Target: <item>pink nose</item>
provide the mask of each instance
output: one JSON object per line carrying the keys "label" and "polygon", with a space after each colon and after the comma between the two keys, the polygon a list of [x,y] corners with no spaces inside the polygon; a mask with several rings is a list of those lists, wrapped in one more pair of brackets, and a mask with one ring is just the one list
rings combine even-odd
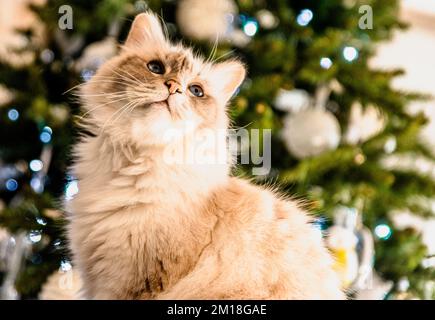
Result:
{"label": "pink nose", "polygon": [[170,79],[165,82],[165,84],[168,88],[170,94],[178,93],[182,93],[182,90],[181,86],[176,80]]}

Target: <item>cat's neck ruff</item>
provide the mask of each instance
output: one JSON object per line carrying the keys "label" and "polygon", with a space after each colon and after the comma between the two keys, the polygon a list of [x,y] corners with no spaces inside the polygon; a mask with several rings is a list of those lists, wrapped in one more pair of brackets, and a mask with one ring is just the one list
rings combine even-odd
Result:
{"label": "cat's neck ruff", "polygon": [[85,138],[82,143],[77,145],[76,153],[78,160],[73,168],[73,172],[79,180],[79,193],[75,200],[76,204],[82,208],[81,212],[93,213],[113,211],[128,207],[147,205],[171,207],[187,206],[206,198],[212,190],[226,183],[229,175],[229,167],[228,163],[220,164],[169,163],[165,153],[165,148],[158,146],[148,146],[140,149],[123,141],[118,141],[107,135]]}

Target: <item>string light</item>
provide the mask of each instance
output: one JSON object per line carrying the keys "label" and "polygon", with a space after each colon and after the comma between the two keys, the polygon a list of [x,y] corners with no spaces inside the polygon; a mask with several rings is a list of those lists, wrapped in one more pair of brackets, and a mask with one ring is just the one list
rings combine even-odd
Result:
{"label": "string light", "polygon": [[9,179],[7,180],[5,185],[7,190],[12,192],[17,190],[18,188],[18,182],[14,179]]}
{"label": "string light", "polygon": [[44,143],[49,143],[51,140],[51,134],[50,134],[47,132],[42,132],[40,135],[40,140]]}
{"label": "string light", "polygon": [[46,64],[53,62],[54,58],[54,52],[52,50],[48,49],[44,49],[41,53],[40,56],[41,60]]}
{"label": "string light", "polygon": [[409,281],[406,277],[402,277],[397,284],[398,290],[402,292],[406,292],[408,289],[410,285]]}
{"label": "string light", "polygon": [[66,272],[70,271],[72,268],[72,266],[70,262],[66,260],[62,260],[60,266],[61,271]]}
{"label": "string light", "polygon": [[72,200],[74,196],[78,193],[79,189],[78,188],[78,184],[77,180],[73,180],[73,181],[68,182],[65,188],[65,199],[68,200]]}
{"label": "string light", "polygon": [[43,225],[45,226],[47,223],[45,219],[41,217],[37,217],[36,220],[38,224]]}
{"label": "string light", "polygon": [[374,232],[377,237],[382,240],[386,240],[390,238],[392,233],[391,229],[387,224],[383,223],[376,225]]}
{"label": "string light", "polygon": [[62,243],[60,239],[56,239],[53,243],[53,244],[55,247],[59,247],[63,244]]}
{"label": "string light", "polygon": [[343,50],[343,56],[347,61],[351,62],[357,59],[359,55],[358,50],[354,47],[350,46],[346,46]]}
{"label": "string light", "polygon": [[332,60],[330,58],[326,57],[322,57],[320,60],[320,66],[324,69],[329,69],[332,65]]}
{"label": "string light", "polygon": [[39,242],[42,238],[41,231],[37,230],[31,230],[28,236],[29,240],[33,243],[35,243]]}
{"label": "string light", "polygon": [[389,154],[394,152],[395,151],[397,146],[397,142],[395,137],[389,137],[385,143],[384,146],[384,151]]}
{"label": "string light", "polygon": [[29,165],[30,169],[34,172],[38,172],[38,171],[42,170],[43,166],[43,162],[42,161],[38,159],[33,159],[35,160],[30,161]]}
{"label": "string light", "polygon": [[44,185],[41,178],[37,176],[34,176],[30,181],[30,185],[33,190],[37,193],[42,193],[44,190]]}
{"label": "string light", "polygon": [[14,121],[18,120],[19,116],[19,112],[15,109],[10,109],[8,112],[8,118],[12,121]]}
{"label": "string light", "polygon": [[93,71],[89,69],[85,69],[81,71],[81,76],[84,81],[89,81],[92,77],[94,75],[94,71]]}
{"label": "string light", "polygon": [[53,132],[52,129],[48,126],[44,126],[43,131],[48,132],[50,134],[54,133]]}
{"label": "string light", "polygon": [[307,9],[303,9],[299,14],[297,17],[297,23],[302,26],[305,26],[309,24],[313,17],[313,13],[311,10]]}
{"label": "string light", "polygon": [[257,33],[258,29],[258,24],[256,20],[250,19],[243,25],[243,30],[245,34],[251,37],[255,35]]}
{"label": "string light", "polygon": [[40,140],[44,143],[49,143],[51,141],[52,137],[52,129],[50,127],[46,126],[45,126],[42,131],[40,135]]}

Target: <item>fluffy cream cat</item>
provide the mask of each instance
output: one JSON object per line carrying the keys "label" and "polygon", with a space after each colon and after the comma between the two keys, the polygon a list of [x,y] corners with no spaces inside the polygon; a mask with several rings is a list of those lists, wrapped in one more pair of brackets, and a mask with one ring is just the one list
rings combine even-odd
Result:
{"label": "fluffy cream cat", "polygon": [[[310,217],[295,204],[271,191],[230,175],[230,165],[225,161],[212,163],[170,162],[164,154],[182,143],[195,143],[186,136],[200,135],[205,130],[225,130],[229,123],[225,105],[245,77],[245,68],[237,60],[215,63],[203,60],[181,45],[173,45],[165,38],[158,19],[151,13],[137,15],[120,54],[103,65],[96,74],[82,89],[83,106],[88,116],[86,128],[91,134],[84,136],[75,148],[76,162],[72,169],[79,182],[79,193],[66,205],[70,220],[68,232],[75,263],[84,282],[83,293],[85,298],[102,299],[340,299],[344,297],[337,278],[331,268],[332,259],[310,222]],[[225,143],[204,148],[204,154],[227,153]],[[170,129],[177,129],[182,135],[166,135]]]}

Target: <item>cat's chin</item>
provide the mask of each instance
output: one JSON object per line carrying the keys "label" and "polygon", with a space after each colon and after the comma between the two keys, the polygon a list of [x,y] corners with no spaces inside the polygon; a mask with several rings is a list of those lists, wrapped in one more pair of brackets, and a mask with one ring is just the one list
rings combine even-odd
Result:
{"label": "cat's chin", "polygon": [[154,107],[155,108],[160,108],[165,109],[170,112],[171,111],[170,108],[169,104],[167,100],[162,100],[164,101],[159,101],[151,103],[150,106]]}
{"label": "cat's chin", "polygon": [[170,113],[171,113],[171,109],[168,101],[166,100],[161,100],[163,101],[158,101],[147,103],[142,106],[142,108],[146,110],[149,109],[166,111]]}

